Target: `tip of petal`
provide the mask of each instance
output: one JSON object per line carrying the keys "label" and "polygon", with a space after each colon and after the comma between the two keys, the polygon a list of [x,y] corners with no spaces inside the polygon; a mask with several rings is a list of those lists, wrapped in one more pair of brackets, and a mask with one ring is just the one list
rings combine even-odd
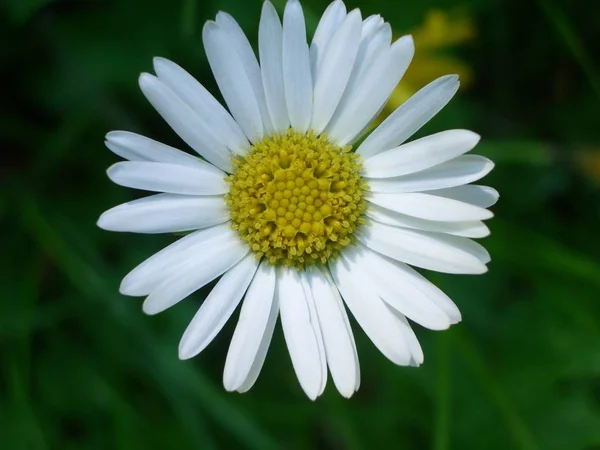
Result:
{"label": "tip of petal", "polygon": [[140,74],[138,81],[139,87],[143,90],[150,87],[150,85],[154,83],[157,79],[157,77],[151,74],[144,72]]}
{"label": "tip of petal", "polygon": [[193,358],[197,353],[191,348],[190,347],[188,343],[182,339],[182,340],[179,345],[178,352],[178,358],[181,360],[187,360]]}
{"label": "tip of petal", "polygon": [[118,171],[120,167],[123,167],[121,163],[123,162],[117,162],[109,167],[106,171],[106,173],[109,179],[113,180],[116,171]]}
{"label": "tip of petal", "polygon": [[166,67],[165,66],[174,64],[173,62],[163,57],[158,56],[153,58],[153,66],[156,73],[158,74],[158,73],[162,67]]}
{"label": "tip of petal", "polygon": [[105,142],[112,141],[113,141],[119,137],[123,132],[121,131],[114,130],[107,133],[106,132],[105,138]]}
{"label": "tip of petal", "polygon": [[217,31],[219,27],[215,21],[209,20],[204,23],[202,32],[203,40],[205,40],[208,32],[209,33],[214,32],[216,29]]}
{"label": "tip of petal", "polygon": [[237,382],[232,374],[227,371],[227,366],[225,372],[224,370],[223,379],[223,385],[226,391],[231,392],[237,391],[240,387],[241,383]]}
{"label": "tip of petal", "polygon": [[148,294],[141,292],[137,288],[131,281],[130,277],[126,276],[121,282],[119,287],[119,291],[122,295],[131,296],[143,296]]}
{"label": "tip of petal", "polygon": [[108,231],[112,231],[111,226],[110,215],[105,212],[97,219],[96,225],[100,228]]}
{"label": "tip of petal", "polygon": [[220,21],[227,20],[231,20],[235,22],[235,19],[228,13],[224,11],[219,10],[216,15],[216,22],[219,23]]}
{"label": "tip of petal", "polygon": [[150,297],[150,296],[145,299],[142,305],[142,310],[145,314],[150,315],[155,315],[163,311],[164,309],[157,307],[157,302],[151,301],[149,301]]}
{"label": "tip of petal", "polygon": [[402,36],[395,41],[392,45],[404,45],[408,47],[412,47],[414,51],[414,40],[412,35],[409,34],[407,35]]}

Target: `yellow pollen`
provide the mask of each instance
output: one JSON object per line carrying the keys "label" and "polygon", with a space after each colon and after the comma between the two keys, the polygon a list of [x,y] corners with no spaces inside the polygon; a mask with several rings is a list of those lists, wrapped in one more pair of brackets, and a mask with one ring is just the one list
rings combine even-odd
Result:
{"label": "yellow pollen", "polygon": [[356,228],[364,222],[365,201],[362,194],[368,187],[360,175],[361,164],[357,154],[350,152],[351,146],[341,148],[331,143],[325,135],[316,136],[311,132],[303,134],[290,130],[284,134],[271,135],[254,144],[247,155],[234,160],[236,170],[226,179],[230,184],[230,191],[225,197],[231,216],[233,227],[259,258],[265,257],[271,264],[301,267],[316,263],[324,264],[353,241]]}

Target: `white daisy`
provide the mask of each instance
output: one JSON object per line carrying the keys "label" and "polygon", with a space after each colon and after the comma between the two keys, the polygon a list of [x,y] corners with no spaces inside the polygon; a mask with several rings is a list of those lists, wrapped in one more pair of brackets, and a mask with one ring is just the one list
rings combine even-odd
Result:
{"label": "white daisy", "polygon": [[453,301],[409,266],[449,273],[483,274],[490,259],[485,249],[470,239],[490,234],[482,221],[493,216],[488,209],[499,197],[494,189],[470,184],[490,172],[494,164],[482,156],[462,156],[476,145],[480,136],[465,130],[452,130],[404,143],[447,104],[458,88],[458,77],[450,75],[435,80],[402,105],[359,145],[352,148],[382,108],[412,60],[414,49],[412,37],[405,36],[392,43],[390,25],[377,15],[363,19],[358,8],[348,13],[343,2],[336,0],[325,10],[311,43],[307,43],[303,13],[299,0],[288,0],[282,24],[271,2],[264,1],[258,36],[259,61],[235,19],[223,12],[203,27],[203,39],[208,61],[229,110],[225,109],[199,82],[175,63],[157,57],[153,63],[157,75],[142,74],[139,80],[143,93],[171,127],[200,157],[194,156],[139,135],[123,131],[109,132],[106,147],[129,161],[117,163],[108,170],[109,178],[119,185],[161,193],[120,205],[102,214],[97,224],[107,230],[146,233],[192,232],[143,262],[126,276],[119,289],[125,295],[146,296],[142,310],[151,315],[166,310],[216,278],[221,277],[185,331],[179,347],[180,358],[187,359],[199,354],[222,328],[241,301],[241,312],[225,362],[224,387],[231,391],[246,392],[256,381],[266,356],[277,318],[281,317],[285,339],[300,386],[312,400],[323,392],[329,371],[340,394],[349,398],[360,386],[359,362],[346,307],[378,349],[395,364],[419,366],[424,355],[407,319],[437,331],[461,321],[460,313]]}

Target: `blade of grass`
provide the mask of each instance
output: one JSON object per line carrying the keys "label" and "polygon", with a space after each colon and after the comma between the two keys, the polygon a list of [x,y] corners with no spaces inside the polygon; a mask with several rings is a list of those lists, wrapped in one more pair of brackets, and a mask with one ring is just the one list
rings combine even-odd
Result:
{"label": "blade of grass", "polygon": [[7,370],[8,390],[12,400],[13,409],[19,429],[18,436],[26,443],[28,448],[43,449],[48,448],[43,432],[33,407],[30,390],[31,382],[31,341],[35,325],[34,319],[37,300],[39,299],[42,276],[42,262],[39,255],[35,255],[29,269],[23,272],[19,299],[23,309],[27,311],[27,315],[21,315],[22,324],[21,329],[24,331],[14,338],[13,344],[5,354],[8,361],[4,366]]}
{"label": "blade of grass", "polygon": [[497,409],[504,420],[506,427],[510,434],[517,448],[524,450],[535,450],[539,448],[535,442],[532,434],[514,406],[501,388],[495,380],[493,373],[488,369],[479,351],[463,330],[456,330],[455,337],[456,346],[462,358],[466,364],[471,370],[477,381],[488,395],[492,403]]}
{"label": "blade of grass", "polygon": [[[273,449],[278,447],[270,436],[266,433],[245,414],[223,398],[209,380],[190,366],[182,363],[174,364],[171,358],[167,358],[164,353],[158,353],[152,350],[160,347],[160,342],[143,327],[129,321],[124,321],[125,316],[121,314],[117,306],[120,301],[108,286],[102,274],[109,273],[106,269],[89,264],[68,244],[66,239],[40,210],[40,206],[34,197],[23,192],[19,200],[20,210],[20,219],[23,226],[48,255],[52,257],[57,267],[76,289],[91,300],[100,301],[108,307],[114,315],[115,320],[135,333],[137,341],[146,345],[147,355],[153,356],[153,360],[147,363],[153,368],[152,375],[162,381],[168,380],[169,385],[176,386],[185,385],[197,398],[206,412],[224,428],[250,448],[261,449]],[[113,302],[105,302],[110,298],[114,298]]]}
{"label": "blade of grass", "polygon": [[[517,267],[522,266],[528,270],[537,268],[559,276],[570,276],[595,285],[600,285],[600,264],[591,258],[568,248],[557,241],[536,232],[499,219],[495,219],[492,228],[495,239],[488,242],[488,248],[495,259],[501,259]],[[507,242],[513,243],[509,246],[503,244]],[[523,258],[523,254],[527,254],[527,258]]]}
{"label": "blade of grass", "polygon": [[436,336],[437,342],[437,349],[436,354],[438,361],[436,393],[436,400],[435,404],[436,408],[436,425],[433,448],[436,450],[449,450],[450,426],[450,406],[451,402],[450,385],[449,350],[450,346],[449,342],[453,333],[449,333],[439,334]]}

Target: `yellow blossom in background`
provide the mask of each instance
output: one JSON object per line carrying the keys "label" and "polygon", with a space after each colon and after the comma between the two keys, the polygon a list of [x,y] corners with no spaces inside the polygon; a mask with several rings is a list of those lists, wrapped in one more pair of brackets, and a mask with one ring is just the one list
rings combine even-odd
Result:
{"label": "yellow blossom in background", "polygon": [[433,80],[445,74],[459,74],[462,88],[468,87],[473,78],[472,70],[467,64],[455,57],[443,53],[450,48],[459,46],[473,39],[477,33],[470,18],[464,15],[451,15],[441,10],[431,10],[427,14],[422,25],[412,32],[415,43],[416,52],[411,65],[399,85],[393,93],[379,118],[380,122],[418,90]]}

